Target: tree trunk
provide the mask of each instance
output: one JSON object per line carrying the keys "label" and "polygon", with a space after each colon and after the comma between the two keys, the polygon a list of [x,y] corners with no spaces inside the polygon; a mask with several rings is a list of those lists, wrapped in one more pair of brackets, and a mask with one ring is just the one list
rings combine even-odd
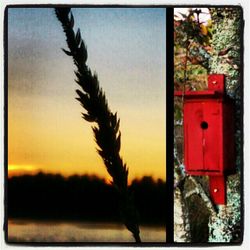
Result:
{"label": "tree trunk", "polygon": [[237,123],[236,124],[236,152],[237,156],[236,165],[236,174],[227,177],[227,204],[222,206],[218,206],[218,213],[210,216],[209,227],[209,242],[227,242],[240,241],[241,204],[240,189],[240,181],[242,160],[241,157],[241,132],[241,116],[240,109],[242,100],[241,99],[241,77],[240,73],[241,55],[240,51],[241,41],[241,17],[242,13],[240,8],[211,8],[210,11],[213,24],[214,34],[213,32],[212,43],[213,53],[210,60],[209,65],[210,74],[224,74],[226,77],[226,88],[227,94],[235,100],[236,109],[235,114]]}
{"label": "tree trunk", "polygon": [[191,241],[190,228],[189,218],[188,214],[188,210],[183,197],[183,193],[179,187],[176,187],[174,193],[174,242],[189,242]]}

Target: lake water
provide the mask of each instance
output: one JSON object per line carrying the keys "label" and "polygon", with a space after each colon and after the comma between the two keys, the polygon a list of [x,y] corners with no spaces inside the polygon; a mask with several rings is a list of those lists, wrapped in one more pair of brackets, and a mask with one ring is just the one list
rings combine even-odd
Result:
{"label": "lake water", "polygon": [[[115,243],[124,242],[134,242],[133,236],[131,234],[122,224],[114,223],[110,224],[110,223],[67,222],[63,222],[41,221],[19,220],[12,220],[12,219],[8,221],[8,237],[10,242],[80,242],[111,242]],[[140,226],[141,236],[142,242],[166,242],[166,231],[165,227],[155,226]]]}

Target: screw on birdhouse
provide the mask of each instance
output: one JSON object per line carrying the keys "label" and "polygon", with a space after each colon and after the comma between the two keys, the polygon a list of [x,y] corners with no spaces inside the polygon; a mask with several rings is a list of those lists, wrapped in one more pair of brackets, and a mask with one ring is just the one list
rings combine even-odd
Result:
{"label": "screw on birdhouse", "polygon": [[212,84],[216,85],[217,83],[217,81],[212,81]]}
{"label": "screw on birdhouse", "polygon": [[215,188],[214,191],[214,193],[217,193],[218,191],[219,190]]}

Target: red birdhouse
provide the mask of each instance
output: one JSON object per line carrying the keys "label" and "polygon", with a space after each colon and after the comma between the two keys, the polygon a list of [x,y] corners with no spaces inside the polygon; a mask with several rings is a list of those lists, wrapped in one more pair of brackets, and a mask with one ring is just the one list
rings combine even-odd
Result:
{"label": "red birdhouse", "polygon": [[224,84],[224,75],[208,75],[208,89],[204,91],[185,91],[187,92],[176,91],[174,95],[180,97],[184,95],[184,108],[183,113],[184,125],[184,160],[186,172],[191,175],[205,175],[209,176],[210,182],[210,193],[213,200],[216,204],[226,204],[226,187],[225,176],[228,174],[233,172],[235,164],[234,133],[234,109],[232,101],[228,96],[226,96]]}

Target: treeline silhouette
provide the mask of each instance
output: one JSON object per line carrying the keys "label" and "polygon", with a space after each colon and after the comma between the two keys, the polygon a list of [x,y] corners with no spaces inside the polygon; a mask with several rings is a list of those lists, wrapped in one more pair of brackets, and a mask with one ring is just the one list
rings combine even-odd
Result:
{"label": "treeline silhouette", "polygon": [[[37,219],[66,220],[111,221],[120,221],[119,206],[119,195],[117,190],[112,186],[108,184],[102,179],[95,176],[81,175],[74,175],[69,177],[65,177],[59,174],[46,174],[41,172],[35,175],[29,175],[15,176],[8,179],[7,196],[8,200],[7,204],[8,218],[22,218]],[[151,224],[159,224],[164,225],[166,221],[166,205],[167,201],[166,192],[166,182],[159,179],[155,181],[150,177],[146,176],[140,179],[136,179],[132,181],[129,191],[133,193],[134,198],[139,214],[140,223]]]}

